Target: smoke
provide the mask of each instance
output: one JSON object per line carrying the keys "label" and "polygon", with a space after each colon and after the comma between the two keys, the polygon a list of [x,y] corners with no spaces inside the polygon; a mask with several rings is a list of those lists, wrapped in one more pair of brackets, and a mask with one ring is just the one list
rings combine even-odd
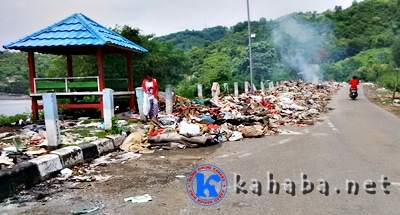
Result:
{"label": "smoke", "polygon": [[322,45],[326,43],[324,34],[320,34],[318,31],[318,26],[313,26],[312,23],[308,22],[303,19],[296,18],[292,15],[289,15],[276,20],[277,22],[272,32],[272,36],[273,42],[282,59],[292,70],[296,71],[298,76],[305,81],[310,82],[317,82],[321,80],[322,72],[319,63],[321,63],[325,56],[325,52]]}

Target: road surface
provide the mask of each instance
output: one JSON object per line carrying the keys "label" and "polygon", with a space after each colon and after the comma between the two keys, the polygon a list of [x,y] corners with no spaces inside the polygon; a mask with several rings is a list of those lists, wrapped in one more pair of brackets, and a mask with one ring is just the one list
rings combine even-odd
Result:
{"label": "road surface", "polygon": [[[90,214],[265,214],[400,214],[400,200],[400,119],[368,101],[360,88],[360,97],[355,101],[349,100],[347,88],[343,88],[333,98],[329,105],[333,110],[320,116],[323,120],[313,126],[305,127],[281,127],[295,131],[289,135],[271,136],[259,139],[251,139],[239,142],[231,142],[209,148],[159,152],[149,155],[144,155],[138,160],[129,161],[123,164],[113,164],[103,167],[105,174],[110,174],[114,177],[105,182],[89,184],[82,189],[65,189],[52,195],[45,201],[28,202],[21,205],[10,204],[1,206],[0,213],[9,214],[69,214],[69,211],[98,206],[99,210]],[[228,180],[228,187],[226,196],[219,204],[209,207],[196,205],[187,195],[185,179],[176,178],[175,175],[187,175],[196,165],[205,163],[214,164],[223,170]],[[145,193],[150,194],[153,198],[151,202],[137,204],[124,202],[124,198]],[[270,194],[267,172],[273,175],[273,179],[280,184],[279,194]],[[240,179],[246,182],[247,195],[242,192],[236,193],[235,174],[240,175]],[[254,194],[250,188],[251,179],[256,179],[261,187],[261,193]],[[359,184],[358,194],[346,192],[346,185],[351,185],[351,181]],[[306,181],[315,184],[312,192],[303,194],[301,187]],[[289,194],[285,192],[285,180],[294,182],[294,193]],[[310,191],[310,186],[306,184],[304,191]],[[365,181],[368,188],[364,187]],[[307,176],[307,180],[301,178]]]}

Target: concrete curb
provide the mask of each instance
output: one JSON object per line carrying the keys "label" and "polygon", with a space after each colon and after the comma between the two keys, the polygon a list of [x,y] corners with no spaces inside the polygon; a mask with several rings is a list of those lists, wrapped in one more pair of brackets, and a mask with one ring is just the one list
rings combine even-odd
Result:
{"label": "concrete curb", "polygon": [[52,151],[48,154],[40,156],[31,160],[19,163],[15,165],[10,169],[0,170],[0,201],[25,188],[31,187],[40,182],[48,179],[56,175],[60,170],[80,164],[91,161],[104,154],[118,149],[126,137],[122,135],[110,135],[105,138],[100,139],[87,144],[77,145],[79,146],[70,146]]}
{"label": "concrete curb", "polygon": [[88,144],[93,144],[97,147],[99,155],[100,156],[106,153],[113,151],[115,149],[114,144],[112,139],[106,138],[101,138],[103,139],[99,139]]}
{"label": "concrete curb", "polygon": [[0,199],[2,199],[7,198],[12,191],[11,184],[11,178],[10,174],[4,171],[5,172],[1,171],[3,172],[0,172]]}
{"label": "concrete curb", "polygon": [[83,153],[81,148],[77,146],[70,146],[63,148],[52,151],[51,154],[55,154],[59,156],[61,160],[62,164],[62,165],[64,168],[73,166],[79,164],[83,163]]}
{"label": "concrete curb", "polygon": [[96,145],[95,144],[91,144],[87,143],[89,144],[83,144],[78,146],[81,148],[83,154],[83,158],[84,162],[89,162],[93,160],[100,155],[100,154]]}

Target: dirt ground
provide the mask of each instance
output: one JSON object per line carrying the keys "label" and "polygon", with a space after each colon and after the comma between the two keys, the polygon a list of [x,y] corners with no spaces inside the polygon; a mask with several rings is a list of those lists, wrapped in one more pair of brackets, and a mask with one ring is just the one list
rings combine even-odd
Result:
{"label": "dirt ground", "polygon": [[[397,106],[392,103],[392,93],[391,91],[383,90],[383,88],[378,88],[377,85],[369,84],[364,84],[363,87],[365,94],[365,95],[370,101],[384,109],[390,112],[399,117],[400,117],[400,104]],[[399,94],[396,94],[396,98],[399,97]]]}
{"label": "dirt ground", "polygon": [[[139,158],[131,160],[100,165],[94,168],[88,167],[89,163],[83,166],[75,167],[75,173],[77,168],[87,172],[80,175],[85,176],[100,176],[100,180],[91,182],[67,181],[60,181],[54,178],[41,183],[30,189],[23,190],[16,195],[0,203],[0,214],[69,214],[67,211],[98,207],[100,212],[95,214],[124,214],[124,212],[119,210],[124,198],[141,194],[150,193],[153,198],[160,199],[155,207],[160,207],[165,208],[166,214],[171,214],[168,205],[180,203],[170,201],[169,197],[163,191],[165,188],[173,186],[182,191],[175,195],[185,195],[184,178],[190,170],[199,164],[204,162],[210,154],[214,153],[222,145],[215,145],[213,146],[190,149],[182,149],[157,151],[151,154],[144,154]],[[118,160],[118,156],[125,153],[121,151],[113,152],[110,160]]]}

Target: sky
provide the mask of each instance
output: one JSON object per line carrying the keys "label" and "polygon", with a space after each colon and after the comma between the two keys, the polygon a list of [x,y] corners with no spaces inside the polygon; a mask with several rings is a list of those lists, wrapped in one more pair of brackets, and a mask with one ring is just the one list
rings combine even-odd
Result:
{"label": "sky", "polygon": [[[128,25],[134,28],[139,28],[141,34],[152,34],[159,36],[186,30],[201,30],[208,27],[223,26],[230,27],[239,22],[247,21],[247,0],[0,0],[0,50],[4,50],[2,46],[31,34],[57,22],[75,13],[82,13],[105,27],[114,27],[118,25]],[[250,20],[258,20],[262,17],[271,20],[293,12],[304,12],[313,11],[322,12],[329,9],[333,10],[335,6],[349,7],[354,0],[249,0]]]}

